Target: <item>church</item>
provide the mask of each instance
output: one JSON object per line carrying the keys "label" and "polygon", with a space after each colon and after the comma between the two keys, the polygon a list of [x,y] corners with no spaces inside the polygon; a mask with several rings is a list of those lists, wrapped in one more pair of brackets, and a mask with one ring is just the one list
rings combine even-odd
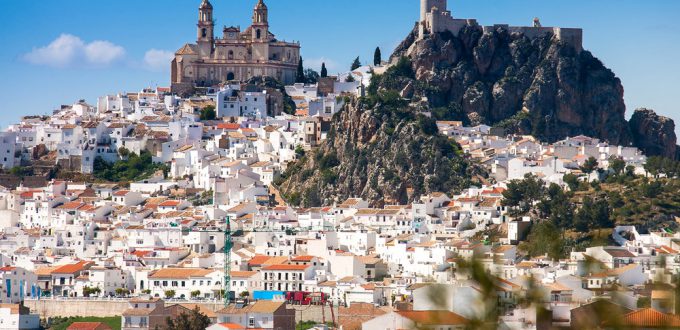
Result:
{"label": "church", "polygon": [[270,33],[268,19],[268,9],[263,0],[258,0],[253,12],[252,25],[243,31],[238,27],[224,27],[222,37],[215,37],[215,24],[213,18],[213,7],[209,0],[202,0],[199,9],[199,14],[197,28],[197,40],[195,44],[186,44],[176,52],[171,65],[171,80],[172,92],[180,94],[190,92],[195,87],[207,87],[229,81],[244,81],[257,76],[267,76],[272,77],[285,84],[291,84],[295,82],[297,68],[300,57],[300,42],[288,42],[277,40],[274,34]]}

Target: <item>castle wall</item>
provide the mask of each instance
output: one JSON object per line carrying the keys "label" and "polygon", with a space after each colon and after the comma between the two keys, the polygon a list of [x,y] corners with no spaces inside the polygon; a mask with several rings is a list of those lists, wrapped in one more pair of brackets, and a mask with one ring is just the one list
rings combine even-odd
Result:
{"label": "castle wall", "polygon": [[[457,19],[451,16],[450,12],[446,10],[446,0],[421,0],[421,18],[419,30],[419,37],[423,39],[427,32],[438,33],[449,31],[457,36],[466,25],[477,26],[478,24],[475,19]],[[574,47],[579,53],[582,49],[583,35],[582,29],[574,28],[548,27],[541,27],[527,26],[523,27],[511,26],[504,24],[498,24],[491,26],[483,26],[484,33],[490,33],[498,28],[505,28],[511,33],[523,33],[528,39],[533,39],[541,37],[547,34],[552,34],[559,40]]]}

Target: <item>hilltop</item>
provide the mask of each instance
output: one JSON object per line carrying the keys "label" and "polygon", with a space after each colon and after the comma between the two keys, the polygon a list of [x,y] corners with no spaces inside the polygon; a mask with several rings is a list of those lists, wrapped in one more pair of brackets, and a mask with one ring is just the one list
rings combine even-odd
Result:
{"label": "hilltop", "polygon": [[407,96],[420,101],[430,108],[437,119],[463,120],[471,124],[486,124],[505,128],[508,133],[530,134],[546,142],[553,142],[569,136],[586,135],[620,145],[635,145],[650,155],[679,158],[673,120],[655,114],[652,110],[638,109],[629,123],[625,118],[624,89],[619,78],[590,52],[561,41],[552,34],[529,38],[520,33],[512,33],[500,26],[486,33],[478,26],[464,26],[456,37],[451,32],[433,33],[419,40],[416,27],[396,50],[392,57],[393,63],[405,55],[413,62],[415,79]]}

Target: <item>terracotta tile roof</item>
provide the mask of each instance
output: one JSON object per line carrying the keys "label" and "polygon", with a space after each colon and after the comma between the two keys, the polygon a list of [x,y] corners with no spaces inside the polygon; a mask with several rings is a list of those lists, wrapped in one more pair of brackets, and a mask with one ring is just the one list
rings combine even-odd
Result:
{"label": "terracotta tile roof", "polygon": [[272,258],[269,256],[261,255],[257,255],[253,257],[248,261],[248,265],[253,266],[259,266],[263,264],[268,260]]}
{"label": "terracotta tile roof", "polygon": [[214,272],[214,270],[208,269],[184,268],[165,268],[157,271],[148,277],[151,278],[181,278],[200,277],[204,277],[209,274]]}
{"label": "terracotta tile roof", "polygon": [[407,318],[414,322],[420,326],[427,325],[465,325],[469,324],[469,320],[455,313],[448,311],[397,311],[396,313],[403,317]]}
{"label": "terracotta tile roof", "polygon": [[635,255],[629,251],[624,249],[616,248],[612,248],[608,249],[604,249],[604,251],[611,255],[613,257],[620,257],[618,258],[625,257],[631,258],[635,257]]}
{"label": "terracotta tile roof", "polygon": [[156,309],[146,308],[133,308],[126,310],[121,314],[124,316],[146,316],[151,314]]}
{"label": "terracotta tile roof", "polygon": [[235,123],[220,123],[216,125],[216,128],[220,129],[229,130],[238,130],[240,127],[240,125]]}
{"label": "terracotta tile roof", "polygon": [[70,325],[70,326],[65,329],[68,330],[101,330],[112,329],[112,328],[104,323],[100,322],[75,322]]}
{"label": "terracotta tile roof", "polygon": [[304,255],[302,256],[296,256],[291,259],[291,261],[303,262],[307,262],[312,261],[313,257],[314,258],[316,257],[309,255]]}
{"label": "terracotta tile roof", "polygon": [[131,191],[127,190],[121,190],[117,191],[112,195],[117,196],[124,196],[126,195]]}
{"label": "terracotta tile roof", "polygon": [[69,202],[65,203],[58,208],[62,209],[75,210],[85,205],[85,204],[80,201],[71,201],[73,202]]}
{"label": "terracotta tile roof", "polygon": [[265,270],[282,271],[293,270],[298,270],[296,271],[304,270],[312,266],[308,265],[298,265],[282,264],[278,264],[276,265],[272,265],[266,266],[262,269]]}
{"label": "terracotta tile roof", "polygon": [[674,315],[662,313],[651,308],[647,308],[631,312],[623,316],[623,324],[629,327],[638,328],[676,328],[680,327],[680,317]]}
{"label": "terracotta tile roof", "polygon": [[68,264],[60,266],[59,266],[50,273],[54,274],[72,274],[81,271],[91,264],[91,262],[83,261],[81,261],[74,264]]}
{"label": "terracotta tile roof", "polygon": [[181,202],[176,200],[169,200],[165,201],[158,205],[161,207],[175,207],[179,205],[180,205]]}
{"label": "terracotta tile roof", "polygon": [[57,267],[40,267],[35,270],[35,274],[38,276],[43,276],[52,274],[52,273]]}
{"label": "terracotta tile roof", "polygon": [[260,300],[250,305],[246,306],[242,308],[238,308],[233,305],[227,307],[217,312],[217,314],[223,315],[224,314],[235,314],[258,313],[273,313],[283,306],[285,303],[281,301],[277,302],[273,301],[268,301]]}
{"label": "terracotta tile roof", "polygon": [[257,274],[259,272],[253,271],[231,271],[231,277],[234,278],[247,278]]}

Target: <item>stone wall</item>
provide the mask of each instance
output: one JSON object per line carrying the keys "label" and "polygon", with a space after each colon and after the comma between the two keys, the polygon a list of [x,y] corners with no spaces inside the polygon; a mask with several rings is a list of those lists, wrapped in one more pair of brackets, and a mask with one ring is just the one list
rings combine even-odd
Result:
{"label": "stone wall", "polygon": [[[82,316],[105,317],[120,316],[128,307],[127,301],[123,300],[98,300],[76,299],[61,300],[59,299],[43,299],[41,300],[26,300],[24,304],[26,307],[30,308],[31,312],[39,314],[41,318],[56,317]],[[295,310],[296,323],[301,320],[310,321],[321,322],[323,318],[323,314],[320,306],[288,306]],[[216,311],[223,308],[222,302],[208,302],[204,303],[198,303],[208,309]],[[331,314],[330,309],[326,306],[325,313],[327,321],[330,320]],[[166,302],[166,307],[175,303],[172,302]],[[337,317],[338,310],[336,306],[334,309]]]}
{"label": "stone wall", "polygon": [[[448,31],[457,36],[462,28],[466,26],[478,26],[476,19],[458,19],[453,17],[450,11],[446,11],[446,1],[426,0],[421,0],[421,18],[419,30],[419,37],[422,39],[427,32],[438,33]],[[521,33],[530,39],[541,37],[547,34],[552,34],[559,40],[574,47],[579,53],[582,49],[583,35],[582,29],[576,28],[547,27],[535,26],[510,26],[506,24],[497,24],[490,26],[483,26],[484,33],[489,33],[499,28],[505,28],[511,33]],[[436,2],[438,6],[432,5]]]}

